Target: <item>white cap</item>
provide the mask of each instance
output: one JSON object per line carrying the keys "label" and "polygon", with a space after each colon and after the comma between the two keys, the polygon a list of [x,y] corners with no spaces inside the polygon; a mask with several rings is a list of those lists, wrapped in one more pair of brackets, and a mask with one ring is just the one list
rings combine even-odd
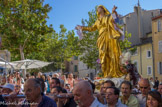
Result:
{"label": "white cap", "polygon": [[58,79],[59,75],[58,73],[54,73],[53,76],[57,76]]}
{"label": "white cap", "polygon": [[7,88],[12,90],[13,92],[14,90],[14,85],[9,83],[4,84],[6,85],[0,86],[3,88]]}

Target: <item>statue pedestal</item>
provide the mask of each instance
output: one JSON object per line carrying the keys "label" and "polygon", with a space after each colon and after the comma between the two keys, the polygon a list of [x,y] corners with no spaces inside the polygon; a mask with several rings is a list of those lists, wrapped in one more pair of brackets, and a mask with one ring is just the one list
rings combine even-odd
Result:
{"label": "statue pedestal", "polygon": [[119,78],[107,78],[107,80],[110,80],[114,82],[116,87],[119,88],[121,83],[125,80],[124,79],[123,77]]}
{"label": "statue pedestal", "polygon": [[103,81],[110,80],[114,82],[116,87],[119,88],[121,83],[125,80],[124,79],[125,76],[118,78],[104,78],[97,80],[93,80],[98,82]]}

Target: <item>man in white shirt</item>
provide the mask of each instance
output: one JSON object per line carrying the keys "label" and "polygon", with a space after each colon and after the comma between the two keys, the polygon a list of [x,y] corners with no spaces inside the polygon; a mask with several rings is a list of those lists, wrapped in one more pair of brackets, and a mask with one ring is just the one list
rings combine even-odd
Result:
{"label": "man in white shirt", "polygon": [[96,99],[93,95],[93,91],[91,86],[89,82],[87,81],[82,81],[78,83],[77,83],[74,88],[73,91],[74,99],[75,101],[78,105],[78,107],[106,107],[98,101],[97,98]]}

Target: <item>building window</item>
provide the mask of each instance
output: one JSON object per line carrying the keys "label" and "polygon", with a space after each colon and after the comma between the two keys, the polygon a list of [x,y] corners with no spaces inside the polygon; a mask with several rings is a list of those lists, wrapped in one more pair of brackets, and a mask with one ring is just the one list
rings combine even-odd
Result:
{"label": "building window", "polygon": [[87,69],[89,69],[89,66],[87,66]]}
{"label": "building window", "polygon": [[162,31],[161,30],[161,20],[160,19],[156,22],[158,22],[158,32]]}
{"label": "building window", "polygon": [[162,53],[162,41],[159,41],[159,53]]}
{"label": "building window", "polygon": [[147,66],[147,75],[152,75],[152,67],[151,66]]}
{"label": "building window", "polygon": [[149,49],[147,52],[147,58],[151,58],[151,51]]}
{"label": "building window", "polygon": [[78,57],[76,56],[74,56],[74,60],[78,60]]}
{"label": "building window", "polygon": [[159,74],[162,74],[162,62],[158,62],[158,70]]}
{"label": "building window", "polygon": [[74,72],[78,72],[78,66],[76,64],[74,67]]}
{"label": "building window", "polygon": [[71,65],[73,65],[73,62],[71,60]]}

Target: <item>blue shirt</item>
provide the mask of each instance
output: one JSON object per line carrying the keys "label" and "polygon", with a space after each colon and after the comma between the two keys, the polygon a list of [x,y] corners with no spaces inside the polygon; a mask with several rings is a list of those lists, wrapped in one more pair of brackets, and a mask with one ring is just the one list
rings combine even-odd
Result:
{"label": "blue shirt", "polygon": [[50,85],[48,81],[47,82],[47,93],[50,93]]}
{"label": "blue shirt", "polygon": [[[42,100],[39,104],[38,107],[57,107],[56,103],[55,102],[55,101],[48,97],[44,95],[42,96]],[[30,105],[25,105],[29,102],[26,100],[24,100],[22,107],[30,107]]]}

